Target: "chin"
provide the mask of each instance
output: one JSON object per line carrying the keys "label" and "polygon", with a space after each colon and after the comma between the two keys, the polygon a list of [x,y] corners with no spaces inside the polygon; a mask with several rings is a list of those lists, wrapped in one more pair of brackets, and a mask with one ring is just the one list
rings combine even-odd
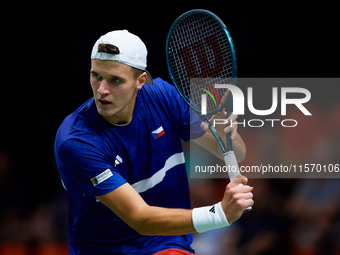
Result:
{"label": "chin", "polygon": [[97,107],[98,114],[104,117],[107,117],[111,116],[115,114],[115,111],[113,110],[104,109],[100,107]]}

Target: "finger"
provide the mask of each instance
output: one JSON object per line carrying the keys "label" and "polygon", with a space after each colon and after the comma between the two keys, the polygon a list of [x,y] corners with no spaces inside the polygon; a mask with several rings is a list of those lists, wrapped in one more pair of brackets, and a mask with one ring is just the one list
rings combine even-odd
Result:
{"label": "finger", "polygon": [[[228,126],[232,126],[232,127],[236,125],[237,125],[237,121],[235,120],[239,117],[238,116],[237,114],[233,114],[233,113],[227,118],[227,122]],[[233,123],[232,124],[232,125],[229,124]],[[231,131],[230,129],[229,131]]]}
{"label": "finger", "polygon": [[209,120],[210,123],[212,123],[212,122],[215,118],[216,115],[214,113],[214,116],[213,114]]}
{"label": "finger", "polygon": [[235,178],[234,177],[231,181],[232,184],[236,186],[240,185],[238,184],[245,185],[246,185],[248,181],[248,179],[246,177],[239,174],[239,176],[238,174]]}
{"label": "finger", "polygon": [[239,183],[237,187],[239,187],[239,191],[242,193],[247,193],[252,194],[251,192],[253,189],[254,188],[248,185],[243,185],[243,183]]}
{"label": "finger", "polygon": [[233,141],[235,141],[235,139],[237,132],[237,123],[235,127],[231,132],[231,137],[229,138]]}
{"label": "finger", "polygon": [[[230,92],[229,88],[224,94],[221,101],[222,101],[222,104],[224,104],[224,103],[227,99],[230,93]],[[227,110],[228,106],[229,105],[225,105],[225,106],[223,110],[224,115],[227,116],[228,114]]]}
{"label": "finger", "polygon": [[224,94],[221,100],[222,102],[222,104],[226,101],[229,95],[230,91],[229,88]]}
{"label": "finger", "polygon": [[243,207],[245,211],[247,211],[251,210],[251,208],[254,204],[254,200],[252,199],[246,199],[248,200],[244,200],[242,203],[242,207]]}
{"label": "finger", "polygon": [[201,127],[202,129],[206,131],[210,128],[209,127],[208,124],[203,121],[202,120]]}
{"label": "finger", "polygon": [[226,113],[223,109],[219,112],[218,112],[210,117],[209,122],[212,123],[215,118],[218,119],[225,119],[226,115]]}
{"label": "finger", "polygon": [[253,206],[254,205],[254,201],[253,198],[249,198],[251,199],[247,199],[244,201],[246,205],[245,204],[246,207]]}
{"label": "finger", "polygon": [[249,200],[253,199],[253,194],[250,192],[245,192],[244,194],[243,192],[241,199],[245,200]]}
{"label": "finger", "polygon": [[230,116],[227,118],[231,120],[229,121],[235,121],[238,117],[238,115],[233,113],[233,111]]}
{"label": "finger", "polygon": [[246,192],[238,191],[240,192],[235,194],[234,193],[233,198],[240,202],[248,201],[253,199],[253,194],[250,192]]}
{"label": "finger", "polygon": [[[225,134],[226,133],[230,132],[234,132],[235,133],[231,133],[234,134],[234,138],[235,136],[237,131],[237,123],[238,122],[234,121],[224,129]],[[236,128],[236,131],[233,130],[235,130]]]}

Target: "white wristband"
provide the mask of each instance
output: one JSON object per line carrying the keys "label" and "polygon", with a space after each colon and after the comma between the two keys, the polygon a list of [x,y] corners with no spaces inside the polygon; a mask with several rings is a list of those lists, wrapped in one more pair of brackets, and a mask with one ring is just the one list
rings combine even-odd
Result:
{"label": "white wristband", "polygon": [[221,202],[218,203],[212,206],[208,206],[196,208],[193,209],[192,214],[192,218],[194,227],[198,233],[200,233],[219,228],[229,226],[230,224],[227,220],[227,219],[221,206]]}

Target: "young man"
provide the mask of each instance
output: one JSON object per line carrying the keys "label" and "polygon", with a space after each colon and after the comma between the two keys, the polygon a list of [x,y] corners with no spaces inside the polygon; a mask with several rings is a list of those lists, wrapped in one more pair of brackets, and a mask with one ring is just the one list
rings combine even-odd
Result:
{"label": "young man", "polygon": [[[192,238],[190,233],[207,231],[213,229],[226,226],[238,219],[247,207],[253,204],[251,189],[247,184],[247,178],[240,176],[229,183],[222,201],[215,205],[191,210],[188,185],[181,140],[187,141],[192,138],[199,144],[221,157],[216,141],[211,134],[202,129],[200,118],[190,110],[172,86],[159,78],[153,80],[145,69],[147,52],[146,48],[141,39],[125,30],[111,32],[101,37],[94,45],[91,56],[92,62],[90,81],[94,96],[64,120],[58,131],[55,142],[55,156],[60,175],[69,200],[69,244],[70,254],[135,254],[158,254],[194,254],[191,248]],[[235,128],[231,130],[234,141],[235,152],[240,160],[245,156],[245,147]],[[245,186],[238,186],[241,182]]]}

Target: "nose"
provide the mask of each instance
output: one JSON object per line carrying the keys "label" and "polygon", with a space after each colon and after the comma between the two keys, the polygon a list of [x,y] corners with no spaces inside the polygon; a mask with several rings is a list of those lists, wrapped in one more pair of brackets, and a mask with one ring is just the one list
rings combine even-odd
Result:
{"label": "nose", "polygon": [[109,86],[108,82],[104,79],[103,79],[100,84],[99,88],[98,88],[97,92],[102,95],[106,95],[110,94]]}

